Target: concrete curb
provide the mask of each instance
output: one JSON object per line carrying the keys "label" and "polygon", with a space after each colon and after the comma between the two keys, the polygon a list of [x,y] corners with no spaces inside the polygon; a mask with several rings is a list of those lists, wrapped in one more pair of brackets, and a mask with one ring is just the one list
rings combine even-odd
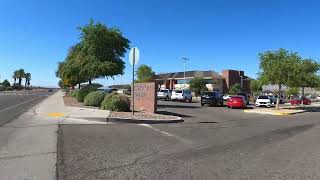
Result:
{"label": "concrete curb", "polygon": [[120,123],[125,123],[142,124],[164,124],[177,123],[184,122],[184,120],[180,117],[177,118],[177,120],[158,120],[142,119],[137,119],[123,118],[107,117],[107,122]]}
{"label": "concrete curb", "polygon": [[265,111],[265,112],[250,110],[244,110],[245,113],[253,113],[260,114],[273,115],[280,116],[287,115],[300,114],[306,112],[305,110],[297,112],[271,112]]}

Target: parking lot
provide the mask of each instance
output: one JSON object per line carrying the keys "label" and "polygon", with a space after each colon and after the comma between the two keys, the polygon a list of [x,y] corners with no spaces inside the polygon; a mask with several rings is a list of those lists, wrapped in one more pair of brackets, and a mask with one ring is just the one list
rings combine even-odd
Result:
{"label": "parking lot", "polygon": [[[158,104],[158,113],[182,116],[185,121],[183,123],[142,125],[136,124],[83,125],[64,125],[59,127],[59,166],[59,179],[229,179],[307,179],[312,175],[318,175],[319,160],[318,152],[320,148],[317,144],[319,137],[319,112],[299,114],[288,116],[275,116],[244,113],[242,109],[229,109],[225,107],[202,107],[196,102],[190,103],[166,101],[160,100]],[[303,167],[296,162],[301,162],[303,158]],[[308,177],[304,172],[308,171]]]}

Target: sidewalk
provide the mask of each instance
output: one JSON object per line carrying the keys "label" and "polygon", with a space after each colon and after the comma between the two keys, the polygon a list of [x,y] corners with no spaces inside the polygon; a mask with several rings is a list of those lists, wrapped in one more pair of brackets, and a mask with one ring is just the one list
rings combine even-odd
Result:
{"label": "sidewalk", "polygon": [[107,124],[104,120],[108,116],[109,112],[100,110],[71,107],[65,106],[62,98],[63,93],[60,91],[51,96],[16,119],[0,128],[0,138],[8,143],[0,145],[0,179],[11,180],[19,179],[46,180],[56,179],[57,144],[57,133],[59,124]]}

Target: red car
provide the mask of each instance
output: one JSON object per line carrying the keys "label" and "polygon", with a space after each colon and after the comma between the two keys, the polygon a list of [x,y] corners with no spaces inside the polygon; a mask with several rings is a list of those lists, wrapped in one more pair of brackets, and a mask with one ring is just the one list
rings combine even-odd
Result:
{"label": "red car", "polygon": [[230,108],[243,108],[247,107],[246,101],[244,97],[242,96],[231,96],[227,101],[227,107]]}
{"label": "red car", "polygon": [[296,99],[290,100],[291,105],[298,105],[303,103],[305,105],[310,105],[311,103],[311,101],[309,99],[305,98],[298,98]]}

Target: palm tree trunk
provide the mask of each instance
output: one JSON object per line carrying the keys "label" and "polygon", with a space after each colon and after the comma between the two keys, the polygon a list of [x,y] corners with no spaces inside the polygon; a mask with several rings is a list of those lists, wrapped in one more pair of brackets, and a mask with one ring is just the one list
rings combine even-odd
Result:
{"label": "palm tree trunk", "polygon": [[22,83],[22,78],[19,78],[19,89]]}

